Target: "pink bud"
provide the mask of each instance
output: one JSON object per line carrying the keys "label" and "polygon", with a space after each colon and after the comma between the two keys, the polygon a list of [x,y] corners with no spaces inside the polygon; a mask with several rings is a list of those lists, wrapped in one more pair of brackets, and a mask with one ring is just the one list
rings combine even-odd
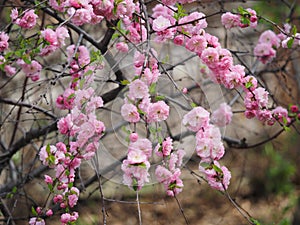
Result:
{"label": "pink bud", "polygon": [[183,93],[186,94],[188,93],[187,87],[186,89],[185,86],[182,90]]}
{"label": "pink bud", "polygon": [[289,107],[291,108],[290,109],[292,113],[297,113],[299,109],[297,105],[293,105]]}
{"label": "pink bud", "polygon": [[44,179],[45,177],[44,181],[48,184],[53,184],[53,179],[48,175],[44,175]]}
{"label": "pink bud", "polygon": [[47,209],[46,215],[49,217],[53,215],[53,212],[50,208],[48,211]]}
{"label": "pink bud", "polygon": [[130,134],[129,138],[131,142],[136,142],[138,139],[138,134],[134,132]]}
{"label": "pink bud", "polygon": [[41,215],[42,209],[41,207],[37,207],[36,210],[36,211],[39,215],[40,213]]}

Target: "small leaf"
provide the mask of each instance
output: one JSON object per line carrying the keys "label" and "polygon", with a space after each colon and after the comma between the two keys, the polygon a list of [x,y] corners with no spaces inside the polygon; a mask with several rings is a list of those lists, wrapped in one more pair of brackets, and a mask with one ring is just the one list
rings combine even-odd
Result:
{"label": "small leaf", "polygon": [[32,206],[31,209],[31,211],[34,216],[38,216],[38,214],[35,208]]}
{"label": "small leaf", "polygon": [[131,83],[127,80],[123,80],[122,79],[121,84],[125,86],[126,85],[130,84]]}
{"label": "small leaf", "polygon": [[193,102],[189,104],[191,105],[190,106],[193,108],[197,107],[197,104]]}
{"label": "small leaf", "polygon": [[293,24],[292,33],[294,35],[298,34],[297,33],[297,27],[294,25]]}
{"label": "small leaf", "polygon": [[212,166],[215,171],[219,173],[223,173],[223,171],[221,170],[222,169],[217,166],[213,164]]}
{"label": "small leaf", "polygon": [[156,90],[156,83],[152,83],[149,88],[149,93],[151,94],[155,94]]}
{"label": "small leaf", "polygon": [[287,47],[289,48],[292,48],[294,42],[294,38],[290,38],[287,43]]}
{"label": "small leaf", "polygon": [[247,89],[248,89],[253,86],[252,81],[251,83],[250,81],[246,83],[245,86]]}

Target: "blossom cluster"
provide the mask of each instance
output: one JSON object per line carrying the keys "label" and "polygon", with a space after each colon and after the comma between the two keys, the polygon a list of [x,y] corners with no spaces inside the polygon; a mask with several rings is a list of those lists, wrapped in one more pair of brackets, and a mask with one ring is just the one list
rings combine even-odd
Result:
{"label": "blossom cluster", "polygon": [[257,44],[254,49],[254,54],[262,63],[266,63],[272,61],[272,59],[276,57],[276,48],[277,50],[280,46],[280,43],[281,41],[279,37],[273,31],[269,30],[265,31],[260,35],[260,36]]}
{"label": "blossom cluster", "polygon": [[[210,123],[210,113],[200,106],[194,108],[186,114],[184,116],[182,121],[184,126],[185,126],[191,131],[196,132],[196,147],[195,147],[197,154],[201,159],[199,166],[199,170],[204,174],[205,178],[211,186],[213,188],[223,191],[227,189],[230,181],[231,175],[228,169],[224,166],[221,167],[218,162],[224,155],[225,151],[223,143],[221,137],[220,129],[216,126]],[[217,114],[218,116],[218,111],[214,116],[215,119]],[[230,122],[231,118],[227,120]],[[227,115],[230,117],[230,113]]]}
{"label": "blossom cluster", "polygon": [[[256,77],[246,74],[244,65],[234,64],[233,56],[228,49],[222,48],[218,38],[205,30],[208,25],[205,14],[201,12],[186,14],[180,4],[193,2],[193,0],[163,0],[154,6],[149,21],[145,12],[141,12],[143,2],[130,0],[50,0],[44,4],[67,16],[69,21],[77,26],[88,24],[97,24],[104,20],[111,22],[119,21],[114,28],[118,34],[119,42],[115,42],[116,49],[127,53],[130,43],[136,46],[133,60],[134,78],[124,81],[127,85],[123,104],[120,110],[123,119],[132,125],[134,131],[130,134],[127,154],[127,158],[122,163],[123,183],[138,192],[149,180],[150,176],[149,171],[154,153],[162,161],[155,169],[155,175],[158,182],[163,184],[168,196],[174,196],[182,192],[181,168],[185,150],[176,148],[171,137],[162,138],[159,132],[155,134],[157,140],[152,141],[149,132],[149,126],[156,125],[168,119],[170,111],[169,105],[157,94],[156,85],[161,75],[156,51],[150,47],[143,51],[140,46],[154,35],[154,40],[159,43],[170,40],[196,54],[207,68],[211,80],[229,89],[243,89],[245,94],[244,100],[246,118],[255,118],[272,126],[276,121],[288,126],[291,119],[300,119],[298,105],[291,106],[289,110],[279,106],[274,109],[268,109],[269,94],[264,88],[259,86]],[[61,216],[61,224],[73,224],[78,218],[78,212],[69,210],[77,204],[80,192],[74,185],[76,170],[81,165],[82,161],[92,159],[99,146],[99,141],[105,131],[105,124],[96,117],[96,109],[103,107],[103,99],[97,95],[92,87],[95,70],[101,69],[103,65],[93,65],[88,48],[83,45],[73,45],[66,46],[67,66],[65,71],[71,75],[71,81],[62,94],[57,97],[56,106],[62,110],[68,110],[68,114],[60,119],[57,124],[58,130],[65,138],[64,142],[59,142],[53,145],[48,144],[40,149],[39,156],[43,164],[55,170],[55,176],[45,175],[45,181],[54,197],[52,201],[66,211]],[[231,172],[219,163],[225,152],[219,127],[223,127],[230,123],[232,118],[231,107],[224,103],[211,114],[201,106],[195,107],[183,117],[182,122],[187,129],[195,133],[196,153],[201,158],[199,169],[211,187],[224,192],[230,183]],[[0,31],[0,68],[10,76],[15,75],[18,66],[31,81],[38,81],[43,67],[36,58],[50,55],[65,45],[65,39],[70,37],[67,29],[60,24],[56,29],[48,27],[41,31],[35,49],[30,50],[25,47],[22,51],[5,54],[10,48],[8,34]],[[296,32],[293,37],[278,35],[271,31],[265,31],[260,37],[253,53],[263,63],[269,62],[274,58],[281,42],[283,47],[287,47],[292,39],[295,46],[299,43]],[[228,29],[235,27],[257,27],[257,16],[255,10],[239,8],[237,13],[224,13],[221,18],[222,24]],[[32,8],[22,12],[12,8],[10,17],[14,25],[24,29],[33,29],[37,24],[38,16]],[[53,212],[48,209],[37,208],[35,217],[31,218],[29,224],[44,224],[43,215],[52,216]],[[147,137],[140,137],[135,128],[136,123],[144,124],[147,130]],[[157,143],[153,151],[153,143]],[[290,28],[286,27],[287,34]]]}
{"label": "blossom cluster", "polygon": [[239,8],[237,13],[234,14],[230,12],[227,12],[222,15],[221,20],[222,24],[224,25],[226,29],[230,29],[234,27],[238,27],[243,28],[250,26],[250,27],[254,28],[257,26],[257,22],[258,18],[257,19],[256,11],[250,8],[247,9]]}
{"label": "blossom cluster", "polygon": [[157,165],[155,172],[156,178],[158,182],[163,184],[165,189],[168,196],[174,196],[178,194],[182,191],[183,186],[183,182],[180,177],[181,173],[181,169],[183,158],[186,152],[182,149],[174,149],[173,140],[168,136],[162,143],[157,144],[154,150],[157,156],[159,156],[162,160],[162,165]]}
{"label": "blossom cluster", "polygon": [[[69,209],[74,207],[77,203],[79,195],[79,189],[73,186],[75,178],[76,169],[80,166],[82,161],[91,159],[95,154],[99,146],[99,141],[105,131],[105,127],[103,122],[97,119],[96,110],[104,105],[101,97],[97,96],[94,90],[90,85],[93,79],[94,73],[85,74],[78,70],[82,66],[86,66],[89,62],[89,53],[85,47],[81,46],[78,49],[78,58],[75,57],[70,63],[72,66],[70,70],[75,73],[79,73],[81,84],[74,84],[74,78],[70,83],[63,95],[58,97],[57,102],[57,106],[62,109],[70,109],[69,113],[58,121],[57,125],[59,132],[67,137],[66,143],[60,142],[55,145],[48,145],[41,148],[39,155],[43,164],[55,170],[55,178],[45,175],[45,180],[52,193],[55,188],[59,193],[55,193],[53,200],[55,204],[59,204],[60,208],[67,209],[65,213],[61,215],[61,220],[62,224],[68,224],[77,220],[78,216],[77,212],[70,213]],[[69,51],[70,55],[74,55],[74,46],[69,46]]]}

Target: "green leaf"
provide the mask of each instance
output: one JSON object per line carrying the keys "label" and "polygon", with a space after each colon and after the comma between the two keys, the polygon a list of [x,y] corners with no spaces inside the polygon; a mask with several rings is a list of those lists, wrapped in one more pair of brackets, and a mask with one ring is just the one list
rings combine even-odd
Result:
{"label": "green leaf", "polygon": [[250,81],[246,83],[245,86],[247,89],[248,89],[253,86],[252,81],[251,83]]}
{"label": "green leaf", "polygon": [[291,130],[291,128],[287,126],[283,126],[283,127],[286,132],[290,132]]}
{"label": "green leaf", "polygon": [[250,218],[250,221],[255,225],[261,225],[259,221],[253,218]]}
{"label": "green leaf", "polygon": [[33,215],[34,216],[38,216],[38,214],[35,208],[33,206],[31,207],[31,211]]}
{"label": "green leaf", "polygon": [[151,94],[155,94],[156,92],[156,83],[152,83],[149,88],[149,93]]}
{"label": "green leaf", "polygon": [[29,56],[25,54],[25,55],[22,56],[23,61],[27,64],[31,64],[31,60]]}
{"label": "green leaf", "polygon": [[130,84],[131,83],[127,80],[123,80],[122,79],[121,84],[125,86],[126,85]]}
{"label": "green leaf", "polygon": [[290,38],[287,43],[287,47],[289,48],[292,48],[294,42],[294,38]]}
{"label": "green leaf", "polygon": [[197,104],[193,102],[189,104],[191,105],[190,106],[193,108],[197,107]]}
{"label": "green leaf", "polygon": [[47,154],[50,155],[51,155],[51,149],[50,144],[47,144],[46,149]]}
{"label": "green leaf", "polygon": [[215,171],[219,173],[223,173],[223,171],[221,170],[222,169],[217,166],[213,164],[212,166]]}
{"label": "green leaf", "polygon": [[165,96],[157,95],[159,96],[155,96],[155,100],[158,101],[166,99],[165,98]]}
{"label": "green leaf", "polygon": [[294,25],[293,24],[292,33],[294,36],[295,36],[297,32],[297,27]]}

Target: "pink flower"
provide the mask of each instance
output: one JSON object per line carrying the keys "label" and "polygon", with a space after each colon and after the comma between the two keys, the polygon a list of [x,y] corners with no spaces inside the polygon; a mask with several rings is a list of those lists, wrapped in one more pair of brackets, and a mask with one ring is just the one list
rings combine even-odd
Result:
{"label": "pink flower", "polygon": [[45,177],[44,181],[48,184],[53,184],[53,180],[52,177],[51,177],[48,175],[44,175],[44,179]]}
{"label": "pink flower", "polygon": [[9,37],[6,33],[2,32],[0,32],[0,52],[2,52],[6,50],[7,48],[8,50],[9,42],[8,44]]}
{"label": "pink flower", "polygon": [[53,211],[50,209],[46,211],[46,216],[47,216],[49,217],[53,215]]}
{"label": "pink flower", "polygon": [[41,35],[45,40],[46,41],[51,45],[56,46],[58,46],[57,33],[51,29],[48,28],[46,29],[42,31],[41,30]]}
{"label": "pink flower", "polygon": [[207,111],[203,108],[199,106],[192,109],[191,111],[184,115],[182,122],[184,126],[185,126],[190,130],[196,132],[202,128],[205,129],[209,124],[209,112]]}
{"label": "pink flower", "polygon": [[[30,10],[28,10],[24,11],[24,14],[21,19],[17,18],[18,19],[13,20],[14,23],[22,27],[23,28],[29,29],[33,28],[36,24],[36,20],[38,17],[34,12],[34,10],[32,9]],[[12,19],[13,18],[17,15],[15,10],[13,13]]]}
{"label": "pink flower", "polygon": [[124,119],[125,120],[131,123],[136,123],[140,120],[140,116],[139,114],[136,106],[132,104],[124,104],[123,106],[122,104],[121,110],[121,114]]}
{"label": "pink flower", "polygon": [[202,162],[210,162],[214,160],[218,160],[222,158],[225,152],[223,144],[221,140],[221,134],[219,128],[213,125],[209,125],[206,129],[202,130],[201,129],[197,132],[196,137],[196,150],[198,155],[201,159]]}
{"label": "pink flower", "polygon": [[33,217],[34,218],[30,218],[29,225],[45,225],[45,221],[41,218]]}
{"label": "pink flower", "polygon": [[155,19],[153,21],[152,27],[154,31],[159,32],[159,31],[163,31],[168,28],[168,27],[172,25],[171,24],[170,20],[160,15],[161,16],[159,16]]}
{"label": "pink flower", "polygon": [[148,121],[149,123],[154,122],[159,122],[163,121],[167,119],[169,115],[169,106],[163,101],[160,101],[150,104],[148,111]]}
{"label": "pink flower", "polygon": [[21,61],[23,61],[22,59],[19,63],[21,66],[23,71],[27,77],[29,77],[34,81],[38,80],[39,78],[42,67],[37,61],[33,60],[32,60],[30,64],[28,64],[24,62]]}
{"label": "pink flower", "polygon": [[209,185],[213,188],[217,190],[223,191],[227,190],[228,187],[230,182],[231,176],[231,174],[229,170],[224,166],[220,166],[220,164],[216,161],[214,161],[212,165],[213,166],[208,166],[207,168],[203,168],[200,164],[199,169],[199,170],[204,173]]}
{"label": "pink flower", "polygon": [[143,98],[148,96],[148,87],[144,82],[139,79],[137,79],[135,80],[129,84],[129,90],[128,97],[133,100],[138,99],[143,99]]}
{"label": "pink flower", "polygon": [[126,43],[122,42],[118,42],[116,45],[116,49],[120,51],[121,52],[128,52],[128,45]]}
{"label": "pink flower", "polygon": [[[46,145],[48,146],[44,146],[40,149],[39,156],[39,157],[43,164],[47,166],[49,165],[49,161],[52,165],[53,164],[55,163],[50,156],[54,156],[53,155],[57,150],[57,148],[53,145]],[[55,161],[55,158],[54,159]]]}
{"label": "pink flower", "polygon": [[130,134],[129,138],[131,142],[136,142],[138,139],[138,134],[134,132]]}
{"label": "pink flower", "polygon": [[237,27],[239,25],[240,21],[240,16],[235,14],[229,13],[231,12],[227,12],[221,16],[221,22],[225,27],[227,29],[234,28],[232,27]]}
{"label": "pink flower", "polygon": [[139,164],[144,162],[147,161],[147,157],[145,153],[144,152],[144,151],[137,149],[133,150],[132,150],[128,152],[127,159],[130,164]]}
{"label": "pink flower", "polygon": [[68,199],[68,203],[71,208],[73,208],[77,203],[79,194],[79,190],[75,187],[72,187],[70,191],[69,192]]}
{"label": "pink flower", "polygon": [[184,43],[185,38],[184,35],[177,35],[175,36],[173,42],[174,40],[174,44],[179,45],[183,45]]}
{"label": "pink flower", "polygon": [[173,150],[173,143],[171,138],[169,137],[168,137],[163,141],[162,146],[162,150],[163,156],[168,156],[170,155],[172,150]]}
{"label": "pink flower", "polygon": [[286,120],[287,124],[288,122],[289,124],[290,120],[288,116],[288,112],[287,109],[284,108],[280,106],[277,106],[276,108],[272,110],[273,117],[277,120],[278,120],[282,123],[284,123],[284,120]]}
{"label": "pink flower", "polygon": [[266,107],[268,102],[268,97],[269,93],[263,88],[261,87],[256,88],[253,92],[256,100],[256,101],[260,107]]}
{"label": "pink flower", "polygon": [[148,139],[144,138],[140,138],[135,142],[131,142],[128,148],[128,152],[133,151],[143,151],[146,156],[147,156],[147,160],[151,157],[152,153],[152,144]]}
{"label": "pink flower", "polygon": [[185,45],[187,49],[198,54],[200,56],[205,48],[207,47],[207,43],[206,38],[202,35],[196,35],[187,40]]}
{"label": "pink flower", "polygon": [[57,36],[57,40],[60,47],[61,46],[65,45],[65,38],[68,38],[69,36],[68,30],[64,27],[58,27],[55,31]]}
{"label": "pink flower", "polygon": [[232,112],[231,107],[225,103],[221,103],[223,104],[220,104],[219,108],[212,113],[211,118],[211,122],[216,125],[220,127],[223,127],[227,125],[231,122],[232,116],[233,115]]}
{"label": "pink flower", "polygon": [[16,74],[16,68],[12,66],[8,65],[5,65],[4,68],[4,70],[8,76],[12,76]]}

